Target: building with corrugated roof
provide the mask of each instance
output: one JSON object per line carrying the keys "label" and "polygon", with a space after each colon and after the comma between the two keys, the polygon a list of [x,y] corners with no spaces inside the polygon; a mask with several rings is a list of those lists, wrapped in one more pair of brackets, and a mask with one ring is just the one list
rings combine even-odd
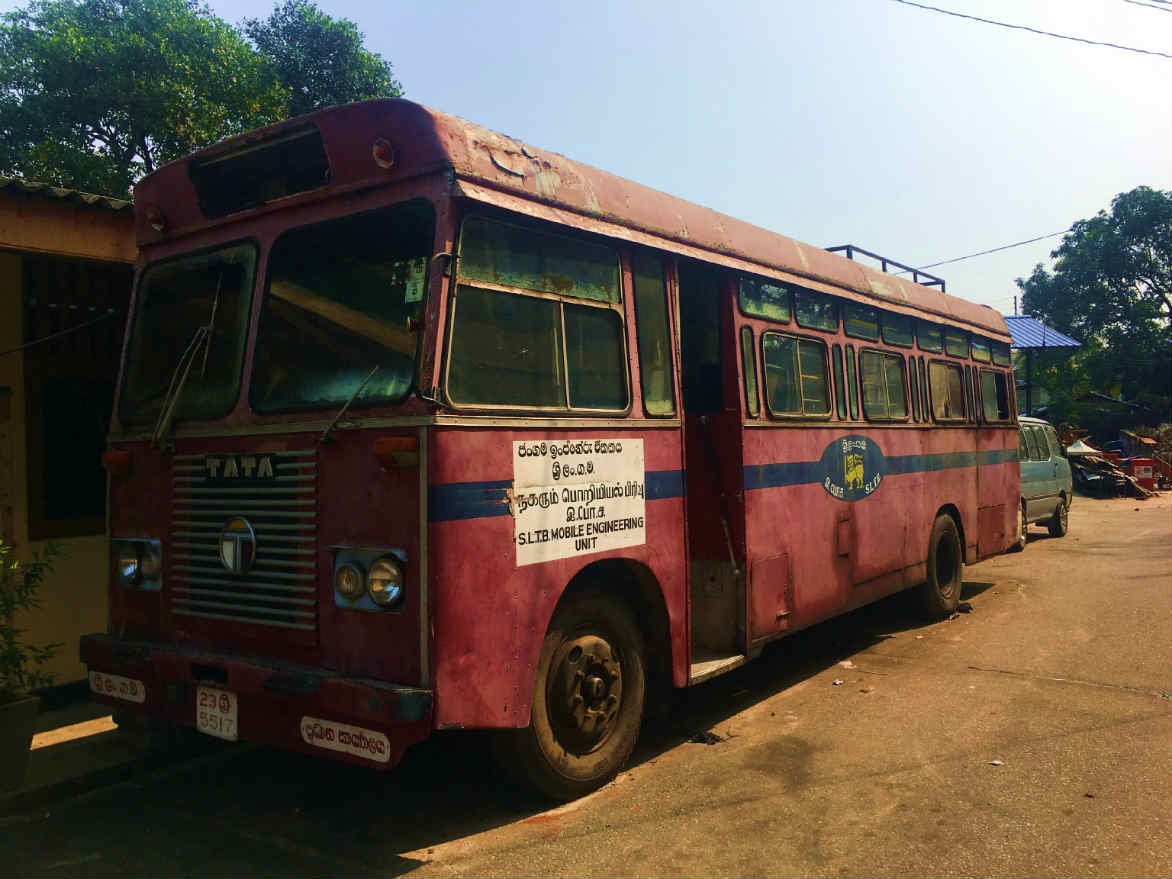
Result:
{"label": "building with corrugated roof", "polygon": [[106,477],[101,464],[137,250],[130,202],[0,176],[0,538],[16,547],[18,557],[27,558],[51,540],[64,550],[42,592],[42,610],[17,623],[28,629],[27,640],[34,644],[64,642],[59,655],[47,668],[62,684],[85,677],[76,647],[81,633],[105,630],[107,617],[108,540],[105,527]]}

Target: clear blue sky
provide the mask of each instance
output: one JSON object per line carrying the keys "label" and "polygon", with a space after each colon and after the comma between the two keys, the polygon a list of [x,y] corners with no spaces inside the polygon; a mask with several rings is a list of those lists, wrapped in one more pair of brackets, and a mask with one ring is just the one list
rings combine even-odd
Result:
{"label": "clear blue sky", "polygon": [[[1108,206],[1113,195],[1142,184],[1172,190],[1172,60],[1069,42],[945,16],[884,0],[729,0],[717,3],[658,0],[599,0],[523,5],[445,0],[392,4],[370,0],[320,0],[325,12],[356,21],[370,47],[391,61],[407,97],[631,179],[818,246],[854,243],[910,264],[923,265],[1059,230]],[[925,0],[946,9],[1055,32],[1172,54],[1172,4],[1143,0],[1164,10],[1113,0]],[[1054,239],[937,269],[955,294],[1011,312],[1015,278],[1027,275],[1061,239]],[[211,0],[212,9],[229,21],[268,14],[273,0]]]}

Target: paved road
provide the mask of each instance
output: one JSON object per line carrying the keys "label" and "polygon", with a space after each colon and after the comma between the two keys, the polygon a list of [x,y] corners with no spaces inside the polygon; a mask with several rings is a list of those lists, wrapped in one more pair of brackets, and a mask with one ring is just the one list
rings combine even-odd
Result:
{"label": "paved road", "polygon": [[[1041,876],[1172,875],[1172,497],[1142,502],[1077,500],[1068,538],[1052,540],[1039,528],[1025,551],[966,569],[964,612],[951,621],[922,626],[898,596],[790,638],[747,668],[681,695],[668,715],[648,724],[631,767],[604,791],[552,812],[502,782],[482,739],[465,734],[436,735],[388,776],[262,748],[235,748],[163,780],[126,785],[0,822],[0,859],[5,873],[87,875],[351,874],[433,876],[490,875],[1030,875]],[[709,745],[688,740],[706,730],[723,739]]]}

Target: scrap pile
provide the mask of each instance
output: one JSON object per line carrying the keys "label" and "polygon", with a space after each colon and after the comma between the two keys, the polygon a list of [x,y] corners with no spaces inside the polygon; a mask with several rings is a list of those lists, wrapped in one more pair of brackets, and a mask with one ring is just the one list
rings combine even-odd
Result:
{"label": "scrap pile", "polygon": [[1085,494],[1100,497],[1129,496],[1141,499],[1153,497],[1155,493],[1140,485],[1136,479],[1114,461],[1080,440],[1068,447],[1068,456],[1075,488]]}

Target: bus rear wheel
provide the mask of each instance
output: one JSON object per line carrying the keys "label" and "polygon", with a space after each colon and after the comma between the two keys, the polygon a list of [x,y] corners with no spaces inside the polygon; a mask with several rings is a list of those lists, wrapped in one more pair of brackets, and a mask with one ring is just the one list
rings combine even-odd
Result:
{"label": "bus rear wheel", "polygon": [[922,606],[927,615],[934,619],[946,618],[956,611],[959,605],[962,582],[963,560],[962,549],[956,522],[949,515],[941,515],[936,518],[931,533],[927,565],[927,580],[920,588],[920,597]]}
{"label": "bus rear wheel", "polygon": [[645,688],[645,669],[643,643],[639,628],[625,605],[606,593],[592,590],[568,597],[555,614],[544,641],[538,665],[529,727],[504,733],[500,743],[506,765],[521,775],[521,780],[551,798],[562,801],[580,797],[613,779],[630,755],[638,735],[642,717]]}

